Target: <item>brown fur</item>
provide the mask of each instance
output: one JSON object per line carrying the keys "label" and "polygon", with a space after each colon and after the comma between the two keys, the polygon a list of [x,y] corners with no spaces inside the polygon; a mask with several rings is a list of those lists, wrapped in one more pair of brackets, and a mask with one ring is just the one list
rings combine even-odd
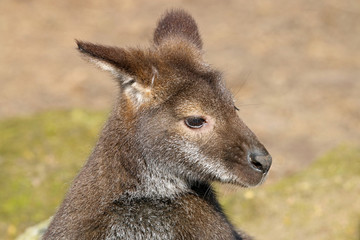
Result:
{"label": "brown fur", "polygon": [[[159,22],[154,34],[154,44],[148,49],[126,49],[92,44],[87,42],[77,41],[79,51],[88,59],[114,75],[120,86],[119,98],[88,161],[77,176],[43,239],[246,239],[247,237],[236,232],[225,216],[210,185],[211,181],[217,181],[245,186],[254,186],[261,183],[270,167],[271,159],[266,150],[237,115],[231,94],[224,86],[220,72],[213,69],[202,59],[202,42],[195,22],[191,16],[182,10],[174,10],[167,13]],[[204,118],[205,124],[198,129],[187,126],[185,121],[194,116]]]}

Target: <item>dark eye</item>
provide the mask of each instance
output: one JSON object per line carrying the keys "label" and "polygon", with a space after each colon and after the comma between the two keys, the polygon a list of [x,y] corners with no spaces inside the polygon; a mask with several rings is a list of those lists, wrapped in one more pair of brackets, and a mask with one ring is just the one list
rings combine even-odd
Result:
{"label": "dark eye", "polygon": [[195,128],[193,129],[201,128],[206,122],[206,120],[201,117],[189,117],[185,119],[185,124],[190,128]]}

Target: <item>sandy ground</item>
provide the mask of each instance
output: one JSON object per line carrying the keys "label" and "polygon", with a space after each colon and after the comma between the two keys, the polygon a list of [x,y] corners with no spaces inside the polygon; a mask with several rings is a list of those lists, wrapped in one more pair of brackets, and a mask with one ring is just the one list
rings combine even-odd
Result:
{"label": "sandy ground", "polygon": [[50,109],[61,109],[78,107],[96,109],[109,109],[116,95],[116,85],[107,74],[101,72],[81,59],[75,49],[74,39],[119,46],[147,46],[158,18],[167,9],[175,7],[187,9],[197,20],[204,41],[205,59],[224,73],[227,84],[235,95],[243,119],[265,144],[273,156],[274,162],[270,177],[271,181],[304,168],[318,155],[341,143],[360,143],[360,0],[321,0],[317,1],[303,0],[294,1],[278,0],[248,1],[244,0],[200,1],[146,1],[114,0],[94,1],[1,0],[0,5],[0,118],[30,114]]}

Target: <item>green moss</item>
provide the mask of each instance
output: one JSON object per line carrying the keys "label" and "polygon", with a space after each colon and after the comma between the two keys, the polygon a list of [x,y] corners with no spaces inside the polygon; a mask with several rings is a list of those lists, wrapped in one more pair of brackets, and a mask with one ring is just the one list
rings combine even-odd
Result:
{"label": "green moss", "polygon": [[8,235],[0,237],[4,239],[12,238],[26,227],[46,219],[54,213],[62,198],[69,184],[90,153],[106,117],[105,112],[90,112],[78,110],[70,111],[54,111],[23,118],[16,118],[0,121],[0,187],[1,191],[0,198],[0,232],[4,232]]}

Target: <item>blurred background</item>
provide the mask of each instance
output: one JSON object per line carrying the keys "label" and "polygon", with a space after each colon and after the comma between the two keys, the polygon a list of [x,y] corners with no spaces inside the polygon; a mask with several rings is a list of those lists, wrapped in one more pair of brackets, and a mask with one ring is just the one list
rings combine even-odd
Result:
{"label": "blurred background", "polygon": [[148,1],[112,0],[95,1],[1,0],[0,8],[0,189],[0,239],[13,239],[31,226],[49,218],[54,213],[71,181],[88,156],[116,97],[117,85],[107,73],[103,73],[80,58],[75,47],[75,39],[110,45],[149,47],[157,20],[168,8],[183,8],[191,13],[198,23],[206,52],[204,58],[216,68],[224,72],[225,80],[236,99],[236,104],[240,109],[240,116],[257,135],[273,156],[273,165],[266,183],[257,189],[234,189],[228,186],[218,186],[219,196],[234,224],[259,239],[360,239],[360,5],[360,1],[352,0],[287,1],[283,0],[225,0],[221,1],[207,0]]}

